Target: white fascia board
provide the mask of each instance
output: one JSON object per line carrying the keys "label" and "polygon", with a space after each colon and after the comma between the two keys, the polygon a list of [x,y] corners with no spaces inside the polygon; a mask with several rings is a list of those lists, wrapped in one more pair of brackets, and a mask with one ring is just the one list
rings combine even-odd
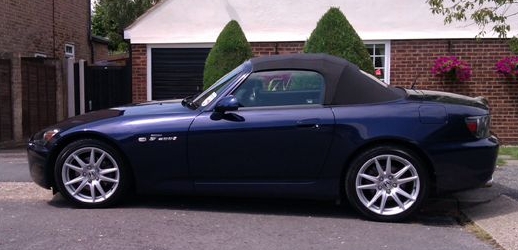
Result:
{"label": "white fascia board", "polygon": [[[339,7],[363,40],[431,39],[475,38],[479,31],[478,26],[468,23],[456,23],[445,25],[443,21],[444,17],[440,15],[433,15],[426,1],[406,0],[365,0],[361,1],[353,0],[235,0],[162,0],[160,5],[153,9],[125,30],[124,37],[130,40],[132,44],[207,43],[214,43],[217,37],[225,25],[232,19],[239,22],[249,42],[300,41],[304,41],[308,39],[320,18],[331,6]],[[507,19],[510,24],[518,23],[518,15]],[[498,36],[489,29],[485,37],[490,39]],[[509,34],[514,35],[518,30],[512,30]]]}
{"label": "white fascia board", "polygon": [[[367,32],[359,33],[360,38],[365,41],[374,40],[402,40],[435,39],[474,39],[478,32],[444,32],[439,36],[433,32],[420,32],[398,31],[393,31],[391,32]],[[192,48],[198,46],[201,48],[208,47],[212,47],[216,39],[210,39],[202,37],[139,37],[131,39],[131,44],[143,44],[158,45],[162,44],[187,47]],[[257,33],[247,37],[248,42],[281,42],[306,41],[309,37],[303,34],[283,33]],[[483,38],[490,38],[492,37],[486,36]]]}

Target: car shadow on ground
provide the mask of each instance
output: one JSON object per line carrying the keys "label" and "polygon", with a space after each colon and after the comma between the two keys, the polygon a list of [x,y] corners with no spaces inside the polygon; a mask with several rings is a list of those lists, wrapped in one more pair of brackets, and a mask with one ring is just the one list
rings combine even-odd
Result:
{"label": "car shadow on ground", "polygon": [[[163,209],[187,211],[225,213],[237,213],[269,215],[312,217],[367,220],[363,216],[347,203],[337,204],[333,201],[290,199],[257,198],[227,197],[181,196],[159,195],[134,196],[115,207],[117,209]],[[431,199],[426,203],[420,211],[410,218],[402,223],[413,223],[432,226],[453,226],[458,225],[458,214],[457,206],[452,204],[450,197],[440,197]],[[73,206],[69,203],[58,193],[48,203],[54,207],[65,208],[73,208]]]}

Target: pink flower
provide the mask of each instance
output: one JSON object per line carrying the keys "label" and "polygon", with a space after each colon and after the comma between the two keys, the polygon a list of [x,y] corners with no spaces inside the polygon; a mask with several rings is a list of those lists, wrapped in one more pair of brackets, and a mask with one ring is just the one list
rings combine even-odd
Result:
{"label": "pink flower", "polygon": [[518,77],[518,57],[516,56],[514,57],[506,57],[497,62],[496,67],[496,72],[500,74],[502,74],[506,76],[511,76]]}
{"label": "pink flower", "polygon": [[472,74],[472,71],[469,65],[465,62],[460,60],[454,56],[450,56],[448,57],[439,57],[435,62],[431,72],[433,75],[443,77],[450,77],[454,80],[460,82],[464,82],[469,80]]}

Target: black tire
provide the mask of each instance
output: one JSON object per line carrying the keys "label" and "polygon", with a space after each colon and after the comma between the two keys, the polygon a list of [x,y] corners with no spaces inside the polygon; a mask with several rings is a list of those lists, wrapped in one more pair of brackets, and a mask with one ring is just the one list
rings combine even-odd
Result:
{"label": "black tire", "polygon": [[428,173],[422,160],[414,153],[410,150],[403,147],[386,145],[374,147],[362,153],[353,160],[347,172],[345,180],[345,189],[348,200],[354,208],[371,220],[387,222],[394,222],[406,219],[419,209],[428,195],[429,185]]}
{"label": "black tire", "polygon": [[112,206],[121,200],[127,193],[131,184],[131,179],[127,168],[118,151],[106,143],[92,139],[83,139],[71,143],[64,148],[60,153],[57,159],[54,171],[55,182],[60,193],[68,200],[78,207],[89,208],[96,208]]}

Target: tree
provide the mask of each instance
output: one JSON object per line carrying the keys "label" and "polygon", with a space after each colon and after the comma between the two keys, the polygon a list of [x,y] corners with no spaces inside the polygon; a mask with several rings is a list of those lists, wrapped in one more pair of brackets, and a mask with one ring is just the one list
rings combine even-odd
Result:
{"label": "tree", "polygon": [[359,68],[368,73],[374,73],[374,67],[366,46],[363,43],[361,39],[341,11],[337,8],[333,7],[326,12],[318,22],[316,27],[311,34],[305,45],[304,50],[305,53],[325,53],[344,58],[353,63],[359,66]]}
{"label": "tree", "polygon": [[110,38],[109,50],[125,52],[128,51],[129,45],[124,39],[123,35],[124,29],[145,12],[161,0],[98,0],[94,5],[92,20],[92,34],[95,35]]}
{"label": "tree", "polygon": [[449,24],[455,21],[465,22],[470,19],[478,26],[480,31],[478,36],[484,36],[486,33],[487,26],[493,26],[490,28],[502,38],[507,37],[507,33],[510,31],[511,25],[507,23],[507,19],[518,14],[517,8],[512,8],[518,6],[518,0],[427,0],[433,14],[439,14],[443,15],[445,24]]}
{"label": "tree", "polygon": [[206,89],[216,82],[220,78],[248,59],[253,57],[252,49],[245,36],[240,26],[237,21],[231,20],[224,28],[219,35],[206,60],[204,71],[204,88]]}

